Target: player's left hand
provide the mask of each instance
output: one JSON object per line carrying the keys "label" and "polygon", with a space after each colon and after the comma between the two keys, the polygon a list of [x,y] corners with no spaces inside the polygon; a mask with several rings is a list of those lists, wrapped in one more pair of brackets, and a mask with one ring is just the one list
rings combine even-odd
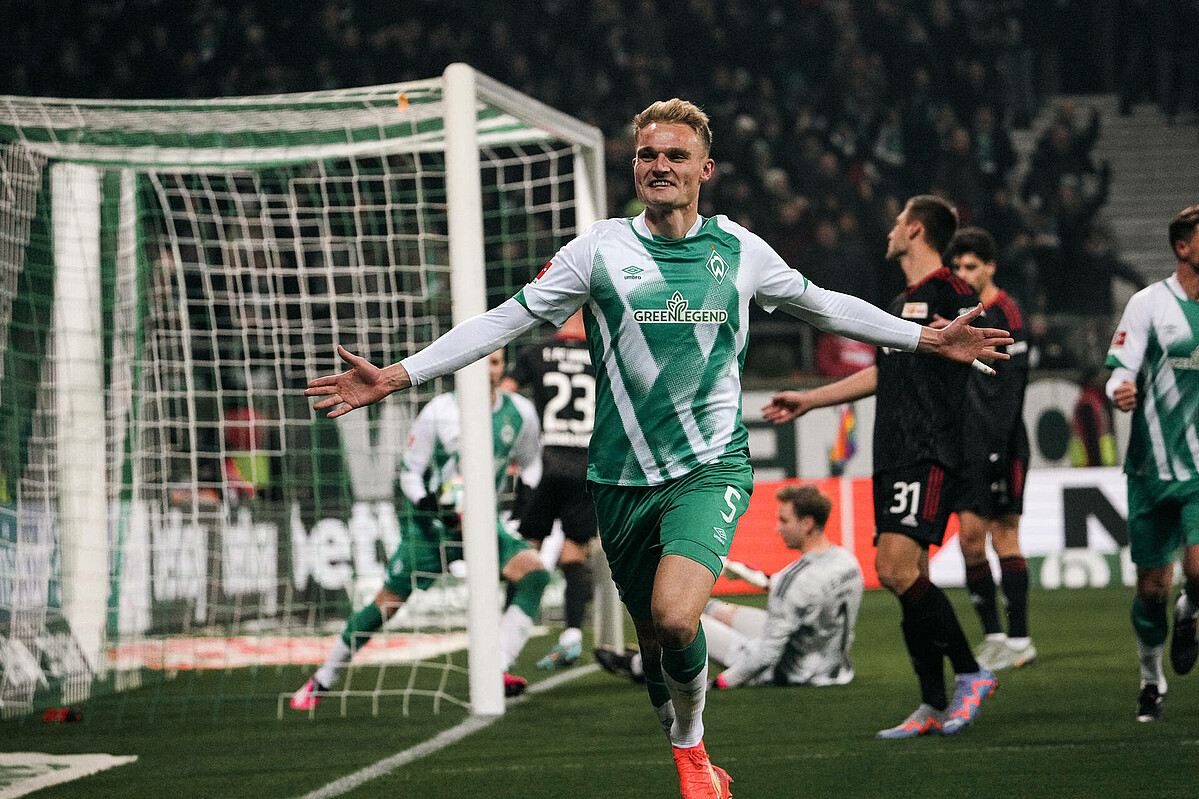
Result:
{"label": "player's left hand", "polygon": [[922,331],[918,351],[928,351],[951,360],[970,363],[978,358],[985,361],[1006,360],[1011,356],[996,349],[1015,343],[1007,330],[991,328],[972,327],[971,323],[984,311],[980,302],[971,310],[962,314],[939,330],[932,326],[926,326]]}

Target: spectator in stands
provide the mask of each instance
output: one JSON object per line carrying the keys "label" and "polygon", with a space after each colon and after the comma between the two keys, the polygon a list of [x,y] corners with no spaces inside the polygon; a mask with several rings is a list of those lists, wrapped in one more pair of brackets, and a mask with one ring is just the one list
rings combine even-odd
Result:
{"label": "spectator in stands", "polygon": [[1068,179],[1080,185],[1084,176],[1097,172],[1090,153],[1101,132],[1098,111],[1092,108],[1089,121],[1085,127],[1080,127],[1076,119],[1077,113],[1074,103],[1067,100],[1059,103],[1054,122],[1038,141],[1031,159],[1030,168],[1021,188],[1021,198],[1035,208],[1048,208],[1053,213],[1058,193],[1063,182]]}
{"label": "spectator in stands", "polygon": [[1119,0],[1116,13],[1118,85],[1119,113],[1123,116],[1131,114],[1133,105],[1139,101],[1151,99],[1154,94],[1154,67],[1160,43],[1154,39],[1155,19],[1163,3],[1146,0]]}
{"label": "spectator in stands", "polygon": [[1006,188],[1006,179],[1017,162],[1017,156],[1009,134],[999,125],[993,105],[981,104],[974,109],[971,119],[971,131],[974,158],[981,178],[983,191],[989,197],[993,197],[995,192]]}
{"label": "spectator in stands", "polygon": [[984,181],[973,151],[969,132],[963,126],[955,125],[949,132],[947,145],[940,155],[933,176],[932,185],[954,205],[964,222],[973,222],[979,214],[984,198]]}

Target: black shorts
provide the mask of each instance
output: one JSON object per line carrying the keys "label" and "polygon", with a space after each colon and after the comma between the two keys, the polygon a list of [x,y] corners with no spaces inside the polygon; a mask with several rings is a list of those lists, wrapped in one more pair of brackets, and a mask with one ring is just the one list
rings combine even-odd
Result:
{"label": "black shorts", "polygon": [[873,477],[873,499],[876,531],[875,544],[881,532],[902,534],[925,546],[941,545],[949,518],[962,487],[961,479],[957,474],[934,462],[924,462],[875,473]]}
{"label": "black shorts", "polygon": [[585,546],[597,534],[597,525],[592,499],[587,490],[586,481],[545,474],[522,511],[519,532],[524,539],[539,542],[544,541],[551,533],[554,520],[560,518],[565,538]]}
{"label": "black shorts", "polygon": [[955,505],[955,510],[973,512],[984,518],[993,519],[1008,515],[1022,515],[1027,461],[1022,459],[998,459],[994,462],[977,463],[967,466],[963,471],[964,488]]}

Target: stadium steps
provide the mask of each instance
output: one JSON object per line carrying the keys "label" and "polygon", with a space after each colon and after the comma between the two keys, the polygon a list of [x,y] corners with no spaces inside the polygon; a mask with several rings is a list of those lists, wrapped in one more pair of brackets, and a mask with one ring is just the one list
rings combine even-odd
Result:
{"label": "stadium steps", "polygon": [[[1108,158],[1112,166],[1113,177],[1109,199],[1101,215],[1114,231],[1122,258],[1135,266],[1148,281],[1159,280],[1174,272],[1176,263],[1170,254],[1166,240],[1166,224],[1180,209],[1199,202],[1199,125],[1193,117],[1180,117],[1173,125],[1155,105],[1146,103],[1134,106],[1130,115],[1120,116],[1116,94],[1078,96],[1075,100],[1081,109],[1092,105],[1100,111],[1101,133],[1094,150],[1096,163]],[[1115,299],[1121,308],[1132,290],[1117,282]]]}

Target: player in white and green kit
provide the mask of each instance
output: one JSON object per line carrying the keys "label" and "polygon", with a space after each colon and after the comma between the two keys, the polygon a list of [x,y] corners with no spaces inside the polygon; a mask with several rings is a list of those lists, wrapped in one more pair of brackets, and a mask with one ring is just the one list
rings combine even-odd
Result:
{"label": "player in white and green kit", "polygon": [[[447,572],[449,564],[462,558],[462,533],[458,515],[460,419],[457,398],[450,392],[433,397],[422,409],[413,424],[399,479],[404,501],[401,542],[388,562],[384,584],[372,601],[352,614],[322,666],[291,698],[292,709],[313,710],[355,655],[415,591],[429,589],[437,575]],[[506,530],[497,515],[496,526],[500,571],[511,588],[512,600],[501,619],[500,640],[506,695],[522,693],[528,681],[507,672],[529,638],[550,576],[529,544]],[[503,350],[489,355],[496,489],[508,478],[508,465],[516,465],[521,482],[535,488],[542,476],[540,429],[534,405],[523,396],[498,389],[504,370]]]}
{"label": "player in white and green kit", "polygon": [[602,220],[561,249],[532,282],[506,303],[451,330],[419,354],[381,369],[339,347],[352,370],[311,381],[307,394],[324,397],[314,405],[335,417],[409,386],[458,369],[545,321],[558,325],[582,307],[596,380],[595,422],[589,450],[588,480],[599,522],[600,537],[622,597],[636,624],[652,704],[672,743],[683,799],[729,797],[728,774],[710,764],[702,743],[707,657],[700,617],[753,487],[745,427],[741,421],[741,370],[745,356],[751,299],[768,310],[778,307],[821,328],[881,346],[936,352],[959,361],[997,357],[993,349],[1012,342],[1003,331],[968,327],[982,306],[939,331],[891,316],[866,302],[813,286],[757,236],[723,216],[698,217],[699,187],[712,177],[711,136],[706,114],[690,103],[677,99],[653,104],[635,118],[634,180],[646,212],[635,218]]}
{"label": "player in white and green kit", "polygon": [[1168,226],[1169,241],[1178,262],[1175,274],[1136,293],[1128,302],[1108,353],[1106,365],[1114,370],[1107,384],[1107,395],[1120,410],[1133,412],[1131,433],[1124,468],[1127,475],[1130,553],[1137,568],[1137,586],[1131,615],[1137,641],[1141,670],[1141,686],[1137,714],[1139,722],[1161,718],[1166,687],[1162,657],[1168,629],[1167,611],[1177,550],[1184,546],[1183,568],[1186,584],[1175,605],[1171,659],[1174,670],[1181,675],[1191,671],[1199,654],[1195,619],[1199,611],[1199,206],[1195,205],[1179,213]]}

